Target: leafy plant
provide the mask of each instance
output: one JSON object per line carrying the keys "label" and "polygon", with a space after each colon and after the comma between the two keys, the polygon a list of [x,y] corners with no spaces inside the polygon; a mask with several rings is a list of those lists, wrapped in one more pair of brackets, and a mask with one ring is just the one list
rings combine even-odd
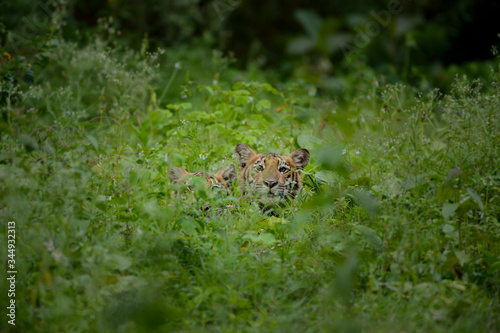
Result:
{"label": "leafy plant", "polygon": [[[100,38],[92,45],[82,46],[62,41],[58,49],[44,55],[48,61],[30,88],[24,90],[1,124],[0,155],[0,210],[6,221],[16,221],[17,285],[17,327],[1,322],[2,331],[192,331],[360,330],[369,331],[498,331],[499,236],[500,189],[498,143],[499,69],[492,69],[491,76],[480,81],[457,77],[452,94],[442,95],[435,91],[422,94],[412,86],[388,84],[368,70],[369,81],[347,76],[342,79],[365,88],[351,91],[353,103],[336,103],[310,93],[311,86],[291,81],[274,86],[267,82],[247,80],[217,54],[215,63],[202,66],[198,58],[207,54],[167,50],[148,54],[110,46]],[[172,184],[166,175],[171,168],[179,165],[191,171],[213,172],[233,161],[232,154],[237,143],[246,143],[261,151],[284,153],[303,147],[311,151],[312,160],[303,172],[304,186],[296,201],[284,204],[277,217],[249,202],[239,200],[238,184],[234,183],[232,196],[205,188],[205,180],[194,177],[190,184]],[[0,262],[5,263],[8,248],[0,247]],[[7,307],[7,297],[2,297],[0,307]],[[0,226],[2,237],[6,235],[6,224]]]}

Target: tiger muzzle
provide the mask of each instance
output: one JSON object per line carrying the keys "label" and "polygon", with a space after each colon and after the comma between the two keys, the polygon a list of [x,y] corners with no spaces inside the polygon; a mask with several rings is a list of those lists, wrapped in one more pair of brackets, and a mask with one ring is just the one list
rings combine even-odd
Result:
{"label": "tiger muzzle", "polygon": [[275,179],[269,178],[264,181],[264,184],[270,189],[274,188],[277,184],[278,186],[278,181]]}

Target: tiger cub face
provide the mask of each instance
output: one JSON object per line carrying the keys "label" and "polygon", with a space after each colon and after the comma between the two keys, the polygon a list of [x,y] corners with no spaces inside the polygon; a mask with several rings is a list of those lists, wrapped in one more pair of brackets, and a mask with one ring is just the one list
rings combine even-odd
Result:
{"label": "tiger cub face", "polygon": [[193,172],[191,173],[185,170],[184,168],[176,167],[171,170],[168,175],[172,183],[182,183],[187,185],[191,177],[199,177],[205,179],[205,188],[219,189],[223,189],[227,190],[227,193],[230,194],[232,184],[237,177],[237,173],[236,169],[233,164],[228,164],[221,168],[218,172],[213,175],[203,172]]}
{"label": "tiger cub face", "polygon": [[238,144],[235,149],[235,153],[239,156],[240,172],[240,176],[239,180],[242,194],[259,197],[260,203],[265,204],[272,203],[288,197],[293,198],[302,185],[302,179],[298,170],[302,169],[309,163],[310,155],[307,149],[299,149],[286,156],[273,153],[267,153],[257,154],[248,146],[244,144]]}

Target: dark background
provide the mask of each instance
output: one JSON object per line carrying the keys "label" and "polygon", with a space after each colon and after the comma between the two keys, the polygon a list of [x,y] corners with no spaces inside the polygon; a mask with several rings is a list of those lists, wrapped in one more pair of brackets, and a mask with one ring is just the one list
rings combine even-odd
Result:
{"label": "dark background", "polygon": [[234,55],[238,67],[245,68],[251,64],[276,74],[279,79],[299,78],[328,90],[328,81],[332,78],[354,72],[364,65],[383,75],[390,81],[403,80],[430,88],[438,87],[446,90],[455,75],[462,72],[478,76],[487,73],[486,61],[493,60],[492,46],[498,43],[500,2],[481,0],[437,1],[400,1],[401,12],[392,16],[387,26],[378,26],[379,31],[369,38],[368,44],[346,58],[346,52],[367,25],[376,22],[372,12],[387,11],[390,1],[374,0],[340,1],[325,1],[277,0],[264,2],[227,0],[179,0],[159,1],[100,0],[56,2],[21,1],[3,2],[2,11],[3,33],[16,30],[21,19],[43,11],[44,7],[64,9],[63,38],[84,44],[92,42],[101,18],[113,18],[109,23],[117,32],[114,38],[115,43],[139,51],[145,44],[150,51],[160,48],[174,48],[183,45],[199,45],[221,50],[227,55]]}

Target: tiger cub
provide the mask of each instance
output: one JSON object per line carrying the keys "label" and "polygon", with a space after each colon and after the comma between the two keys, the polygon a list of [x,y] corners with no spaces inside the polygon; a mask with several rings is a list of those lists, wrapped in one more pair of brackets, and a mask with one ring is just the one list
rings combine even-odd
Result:
{"label": "tiger cub", "polygon": [[302,179],[299,170],[303,168],[309,163],[310,155],[308,150],[302,148],[293,152],[288,156],[271,153],[263,153],[257,154],[248,146],[244,144],[238,144],[235,149],[235,152],[239,158],[239,166],[240,170],[239,181],[241,193],[245,197],[258,197],[260,203],[265,205],[275,203],[285,198],[294,198],[296,193],[302,188]]}
{"label": "tiger cub", "polygon": [[203,172],[194,172],[190,173],[183,168],[177,167],[173,168],[169,173],[168,176],[173,184],[179,183],[188,184],[190,178],[194,176],[195,177],[205,178],[205,187],[214,189],[215,188],[221,189],[225,189],[228,195],[231,194],[231,186],[234,181],[237,177],[237,173],[236,169],[233,164],[228,164],[221,168],[218,172],[213,175]]}

